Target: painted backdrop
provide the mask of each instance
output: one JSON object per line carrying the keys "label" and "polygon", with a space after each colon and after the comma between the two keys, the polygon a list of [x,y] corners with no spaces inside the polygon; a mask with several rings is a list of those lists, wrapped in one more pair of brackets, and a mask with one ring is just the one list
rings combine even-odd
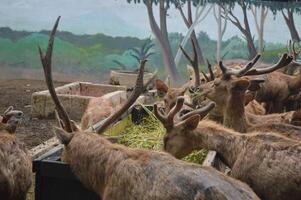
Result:
{"label": "painted backdrop", "polygon": [[[54,0],[50,1],[38,0],[0,0],[0,67],[1,71],[0,78],[40,78],[41,68],[37,50],[37,44],[45,48],[48,38],[48,34],[57,16],[62,16],[55,46],[54,63],[54,68],[58,78],[64,79],[68,73],[70,78],[101,81],[111,69],[135,69],[138,61],[132,56],[134,47],[140,49],[147,40],[154,44],[149,51],[153,53],[149,58],[148,70],[158,68],[163,76],[165,71],[177,77],[185,75],[187,63],[179,50],[180,43],[190,52],[189,36],[194,36],[198,42],[200,67],[204,67],[204,60],[208,59],[212,62],[222,59],[240,58],[247,59],[251,58],[257,53],[262,53],[265,62],[274,62],[281,53],[286,51],[287,41],[292,39],[300,43],[301,26],[300,3],[296,2],[290,3],[259,1],[229,1],[167,0],[163,1],[115,0],[87,0],[83,1],[71,0]],[[244,23],[247,18],[248,24]]]}

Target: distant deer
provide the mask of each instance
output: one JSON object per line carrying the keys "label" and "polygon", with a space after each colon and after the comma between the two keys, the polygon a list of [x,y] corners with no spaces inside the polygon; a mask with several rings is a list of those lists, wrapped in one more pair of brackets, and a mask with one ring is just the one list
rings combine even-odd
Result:
{"label": "distant deer", "polygon": [[13,110],[13,107],[9,107],[0,118],[0,199],[7,200],[26,200],[26,195],[31,185],[32,178],[31,167],[31,159],[24,145],[20,143],[16,137],[15,132],[18,124],[23,114],[21,111]]}
{"label": "distant deer", "polygon": [[[91,131],[95,131],[101,133],[113,122],[114,122],[133,105],[142,92],[144,92],[148,85],[152,82],[156,75],[156,71],[154,74],[144,85],[143,76],[145,65],[148,60],[142,60],[140,63],[140,69],[139,73],[137,77],[137,81],[134,89],[128,100],[121,105],[114,108],[111,102],[101,97],[91,99],[82,117],[80,129],[84,131],[86,130]],[[49,65],[51,65],[52,50],[56,31],[59,23],[60,17],[59,17],[56,22],[50,35],[49,43],[48,45],[46,54],[43,53],[40,47],[39,48],[40,57],[43,67],[45,74],[47,87],[55,105],[57,111],[60,118],[64,119],[69,122],[69,118],[66,112],[61,108],[63,107],[58,98],[51,78],[49,75],[51,73]],[[75,123],[68,123],[64,124],[65,128],[68,132],[71,132]],[[101,121],[104,123],[97,123]]]}
{"label": "distant deer", "polygon": [[[178,98],[175,107],[166,116],[160,112],[157,106],[155,106],[155,114],[162,123],[166,129],[166,134],[164,138],[164,150],[178,158],[182,158],[195,150],[205,149],[217,151],[221,158],[231,169],[231,176],[245,182],[251,186],[260,198],[267,200],[282,200],[286,199],[293,200],[299,200],[301,196],[301,191],[300,187],[301,179],[301,142],[293,140],[276,133],[270,132],[255,132],[247,134],[243,134],[224,127],[211,121],[206,120],[200,121],[202,117],[197,113],[175,124],[173,118],[183,105],[183,98]],[[209,106],[208,108],[203,110],[202,114],[209,112],[213,108]]]}
{"label": "distant deer", "polygon": [[[209,167],[201,167],[197,165],[180,161],[165,153],[145,150],[133,149],[119,145],[113,144],[104,138],[96,134],[84,132],[71,126],[71,130],[67,129],[65,124],[72,124],[67,113],[65,117],[60,119],[62,127],[66,130],[60,129],[56,130],[57,137],[65,146],[62,157],[62,160],[68,163],[74,173],[85,186],[95,192],[104,200],[122,200],[142,199],[149,200],[153,199],[160,200],[171,200],[175,199],[196,200],[204,200],[202,199],[215,200],[258,199],[255,193],[245,184],[232,178],[226,176]],[[44,66],[45,77],[48,85],[52,85],[51,62],[51,55],[48,59],[48,64]],[[141,65],[135,88],[139,87],[140,80],[142,77],[143,65]],[[54,40],[50,40],[46,56],[51,54]],[[66,113],[62,106],[57,106],[57,113]],[[52,86],[51,90],[55,91]],[[111,119],[110,123],[114,122]]]}
{"label": "distant deer", "polygon": [[[267,74],[265,79],[266,79],[261,88],[257,91],[256,95],[256,99],[258,102],[262,102],[266,103],[267,107],[266,108],[268,113],[278,113],[283,112],[285,103],[286,103],[290,96],[298,94],[300,92],[301,82],[301,73],[296,75],[292,75],[292,71],[301,66],[301,63],[297,62],[296,60],[301,51],[296,51],[294,42],[289,41],[288,48],[288,54],[292,57],[292,61],[283,68],[279,69],[286,72],[290,74],[285,74],[280,71],[276,71],[272,73]],[[261,64],[257,68],[267,66],[267,65]]]}
{"label": "distant deer", "polygon": [[202,85],[203,94],[217,104],[217,111],[213,114],[221,114],[223,119],[223,124],[227,127],[232,128],[235,130],[243,133],[255,130],[267,130],[268,126],[270,131],[288,132],[293,136],[299,138],[301,137],[301,130],[300,128],[288,125],[294,112],[266,115],[255,115],[245,112],[245,96],[246,90],[257,90],[262,80],[258,79],[245,78],[244,76],[268,73],[281,67],[292,59],[285,54],[284,54],[279,62],[273,66],[267,68],[255,69],[251,69],[259,58],[258,56],[243,68],[239,70],[234,70],[224,66],[222,62],[218,63],[224,74],[220,78],[216,78],[212,81]]}

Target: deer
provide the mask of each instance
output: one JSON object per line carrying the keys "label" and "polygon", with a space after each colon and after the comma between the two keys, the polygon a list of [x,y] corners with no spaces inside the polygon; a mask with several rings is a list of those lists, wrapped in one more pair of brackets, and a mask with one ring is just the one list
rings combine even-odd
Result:
{"label": "deer", "polygon": [[16,137],[15,132],[19,123],[23,116],[23,112],[16,110],[15,111],[11,105],[4,113],[0,118],[0,195],[1,199],[6,200],[26,200],[26,195],[32,183],[32,178],[31,167],[32,169],[31,159],[25,147]]}
{"label": "deer", "polygon": [[[182,97],[178,97],[174,108],[167,114],[160,112],[159,106],[155,105],[154,109],[154,113],[164,126],[166,130],[164,138],[164,150],[179,159],[189,154],[195,150],[206,149],[216,151],[224,162],[231,168],[231,176],[248,184],[262,200],[280,200],[285,199],[296,200],[300,199],[301,193],[300,187],[301,177],[300,171],[301,169],[301,142],[289,138],[273,132],[261,132],[261,131],[244,134],[225,127],[217,123],[210,120],[200,120],[204,117],[196,113],[188,116],[181,121],[174,122],[175,113],[181,110],[184,101]],[[207,114],[213,107],[208,105],[207,109],[203,109]]]}
{"label": "deer", "polygon": [[[301,66],[301,63],[297,62],[297,58],[300,53],[300,51],[297,52],[295,48],[295,42],[289,41],[288,46],[288,54],[292,57],[292,61],[278,71],[273,72],[266,75],[266,81],[262,85],[262,86],[256,93],[256,100],[259,102],[265,102],[267,105],[267,109],[266,107],[268,113],[279,113],[284,110],[284,106],[288,100],[290,96],[298,94],[300,92],[301,82],[301,74],[293,75],[292,71]],[[257,67],[264,67],[267,65],[261,65]],[[290,74],[282,73],[286,72]]]}
{"label": "deer", "polygon": [[[222,78],[215,78],[215,80],[202,85],[203,89],[202,93],[208,98],[216,103],[218,108],[214,114],[218,114],[222,116],[222,124],[239,132],[244,133],[256,130],[266,130],[279,132],[287,136],[297,139],[301,139],[301,128],[290,125],[294,111],[280,114],[256,115],[245,112],[245,95],[247,90],[255,90],[259,88],[258,84],[260,84],[263,80],[253,79],[244,76],[249,75],[249,76],[267,73],[281,67],[286,65],[286,62],[289,62],[291,58],[286,54],[284,54],[277,64],[268,68],[255,69],[251,69],[259,58],[259,55],[256,57],[243,68],[239,70],[234,70],[227,67],[221,61],[219,65],[223,72]],[[210,118],[215,120],[215,117]]]}
{"label": "deer", "polygon": [[[208,74],[201,70],[201,74],[199,71],[197,56],[194,40],[191,40],[192,48],[192,56],[190,56],[186,50],[181,46],[180,47],[181,51],[182,49],[183,54],[190,64],[187,68],[188,71],[190,76],[190,80],[186,85],[189,85],[190,81],[189,94],[190,98],[191,98],[192,106],[193,107],[195,108],[204,104],[206,101],[203,97],[198,94],[198,91],[202,82],[202,84],[214,80],[214,77],[219,76],[223,75],[222,74],[221,70],[219,70],[215,68],[213,69],[208,59],[206,60],[207,62]],[[246,100],[245,106],[247,111],[249,112],[258,115],[264,115],[266,111],[264,107],[258,103],[253,95],[247,95],[253,98]],[[231,64],[232,66],[235,62],[236,66],[238,61],[242,62],[243,61],[239,59],[237,60],[232,60],[234,61],[230,62]],[[175,96],[174,94],[172,102],[175,102],[176,98],[177,97],[182,95],[180,95]]]}
{"label": "deer", "polygon": [[[64,147],[61,160],[69,164],[76,177],[88,188],[95,192],[102,200],[119,200],[146,199],[169,200],[174,199],[201,200],[205,199],[214,200],[255,199],[259,199],[255,193],[245,184],[237,180],[226,176],[210,167],[201,167],[197,165],[178,160],[172,156],[164,152],[159,152],[147,150],[134,149],[112,143],[101,135],[94,133],[84,131],[72,125],[71,121],[63,106],[56,106],[61,128],[55,128],[56,135]],[[45,58],[47,57],[47,62],[42,62],[46,81],[53,92],[52,98],[56,98],[56,94],[52,82],[51,57],[53,46],[53,34],[51,34],[47,52]],[[140,79],[144,80],[142,74],[143,69],[143,65],[141,65],[136,83],[140,83]],[[142,84],[136,84],[134,91],[138,87]],[[66,124],[70,124],[71,129],[69,130]],[[65,113],[66,115],[62,117],[59,113]],[[110,123],[114,123],[111,119]],[[114,114],[120,112],[116,111]]]}

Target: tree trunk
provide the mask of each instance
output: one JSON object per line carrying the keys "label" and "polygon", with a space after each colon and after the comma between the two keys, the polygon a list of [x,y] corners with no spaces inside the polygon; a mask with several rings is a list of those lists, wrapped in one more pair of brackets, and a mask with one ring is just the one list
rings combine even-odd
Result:
{"label": "tree trunk", "polygon": [[299,44],[300,40],[301,42],[299,34],[296,28],[293,15],[293,11],[289,9],[287,9],[287,17],[283,11],[282,12],[283,16],[288,27],[291,35],[292,40],[298,42]]}
{"label": "tree trunk", "polygon": [[151,29],[157,39],[159,43],[160,48],[162,52],[164,66],[166,71],[166,74],[169,74],[174,83],[175,83],[182,79],[177,71],[175,63],[173,57],[170,45],[168,38],[168,34],[166,26],[166,11],[164,7],[164,1],[162,0],[160,2],[160,29],[154,17],[152,5],[152,1],[148,0],[145,4],[147,8],[148,15]]}
{"label": "tree trunk", "polygon": [[249,59],[253,59],[257,54],[257,51],[255,47],[253,39],[250,28],[248,20],[247,12],[247,8],[245,4],[244,3],[241,5],[243,12],[244,18],[244,22],[245,28],[243,32],[244,35],[247,42],[248,49],[249,53]]}

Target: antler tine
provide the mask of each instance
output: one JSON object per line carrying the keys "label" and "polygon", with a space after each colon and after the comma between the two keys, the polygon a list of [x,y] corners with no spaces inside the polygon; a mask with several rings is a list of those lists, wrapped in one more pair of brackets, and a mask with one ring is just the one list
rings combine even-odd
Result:
{"label": "antler tine", "polygon": [[208,69],[210,76],[211,81],[213,81],[215,78],[215,76],[212,70],[212,67],[208,59],[206,59]]}
{"label": "antler tine", "polygon": [[180,44],[180,48],[186,58],[192,66],[194,71],[195,79],[195,85],[196,87],[200,85],[200,78],[198,64],[198,58],[197,54],[196,45],[192,39],[191,40],[193,54],[193,58],[192,59],[181,45]]}
{"label": "antler tine", "polygon": [[179,46],[183,54],[186,58],[191,64],[193,63],[193,59],[191,59],[191,58],[186,51],[182,46],[181,44],[180,46]]}
{"label": "antler tine", "polygon": [[52,58],[53,47],[56,33],[60,18],[60,16],[59,16],[56,21],[49,38],[47,50],[45,56],[41,48],[39,47],[40,58],[42,63],[43,68],[47,86],[50,94],[54,102],[57,111],[59,116],[62,120],[64,123],[65,130],[68,132],[73,132],[71,124],[70,119],[62,104],[60,103],[59,98],[58,98],[53,84],[51,60]]}
{"label": "antler tine", "polygon": [[245,75],[258,75],[270,73],[276,70],[286,66],[293,60],[293,57],[288,55],[287,53],[284,53],[280,59],[275,65],[261,69],[253,69],[248,71]]}
{"label": "antler tine", "polygon": [[301,49],[298,50],[300,51],[296,51],[296,45],[295,47],[296,42],[294,40],[292,48],[293,52],[293,56],[294,60],[296,60],[298,56],[301,52]]}
{"label": "antler tine", "polygon": [[[133,91],[128,99],[122,107],[117,111],[104,120],[98,123],[96,123],[93,127],[92,125],[92,130],[94,130],[98,133],[101,133],[113,123],[134,104],[137,99],[144,90],[144,87],[145,89],[147,85],[143,84],[143,80],[145,64],[146,64],[147,60],[141,60],[140,62],[139,73],[137,77],[135,86]],[[90,129],[88,129],[84,131],[90,131]],[[152,79],[154,78],[153,76]]]}
{"label": "antler tine", "polygon": [[205,72],[201,70],[201,72],[206,80],[206,82],[210,82],[210,80],[206,73]]}
{"label": "antler tine", "polygon": [[222,61],[219,61],[219,66],[224,76],[225,75],[230,75],[228,73],[229,69],[225,66],[224,65]]}
{"label": "antler tine", "polygon": [[157,118],[163,125],[166,124],[167,120],[167,117],[165,116],[160,112],[157,104],[154,104],[154,114]]}
{"label": "antler tine", "polygon": [[288,51],[289,56],[290,55],[293,55],[292,48],[292,41],[290,40],[289,39],[287,47]]}
{"label": "antler tine", "polygon": [[217,105],[213,102],[210,102],[210,103],[203,107],[196,110],[190,112],[184,115],[180,118],[180,121],[183,121],[190,117],[194,115],[200,115],[201,119],[205,117],[208,113],[209,112]]}
{"label": "antler tine", "polygon": [[175,105],[170,111],[167,116],[168,121],[169,120],[172,120],[173,121],[174,116],[181,110],[184,104],[185,99],[183,98],[185,97],[177,97],[176,103]]}
{"label": "antler tine", "polygon": [[261,56],[260,54],[257,54],[253,60],[251,61],[244,67],[240,70],[239,70],[237,75],[240,77],[245,75],[253,66],[257,63]]}
{"label": "antler tine", "polygon": [[3,115],[5,115],[9,112],[13,110],[13,106],[9,106],[4,112]]}

